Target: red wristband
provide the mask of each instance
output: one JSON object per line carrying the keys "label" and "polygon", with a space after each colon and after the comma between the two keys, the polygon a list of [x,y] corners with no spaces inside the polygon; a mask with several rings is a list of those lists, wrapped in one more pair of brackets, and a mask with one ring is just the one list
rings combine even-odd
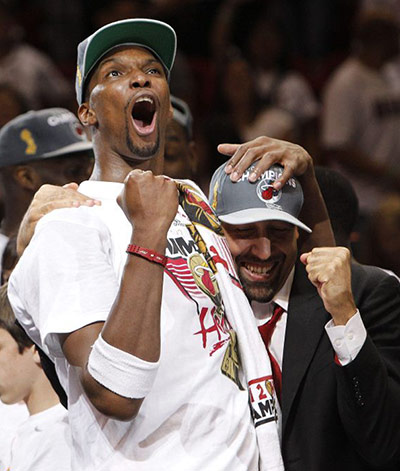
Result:
{"label": "red wristband", "polygon": [[132,244],[129,244],[126,250],[127,253],[141,257],[146,259],[150,261],[161,265],[165,267],[167,263],[167,257],[156,252],[156,251]]}

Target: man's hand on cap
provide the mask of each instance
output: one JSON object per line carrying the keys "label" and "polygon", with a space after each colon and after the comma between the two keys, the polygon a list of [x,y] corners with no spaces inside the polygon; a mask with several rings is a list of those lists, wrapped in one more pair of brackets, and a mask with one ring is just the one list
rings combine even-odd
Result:
{"label": "man's hand on cap", "polygon": [[223,154],[231,157],[227,164],[225,171],[229,174],[232,181],[238,181],[247,168],[254,162],[258,161],[253,171],[249,177],[249,180],[254,182],[267,170],[274,164],[281,164],[284,168],[281,177],[275,181],[273,185],[276,190],[280,189],[291,177],[303,175],[312,165],[312,158],[305,149],[296,144],[285,141],[262,136],[243,144],[219,144],[218,151]]}

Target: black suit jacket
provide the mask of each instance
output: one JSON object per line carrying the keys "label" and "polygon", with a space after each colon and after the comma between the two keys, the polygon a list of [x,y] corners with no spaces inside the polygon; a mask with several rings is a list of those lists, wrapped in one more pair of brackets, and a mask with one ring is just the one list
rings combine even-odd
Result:
{"label": "black suit jacket", "polygon": [[355,360],[345,367],[338,366],[334,361],[334,351],[324,328],[325,324],[331,317],[326,311],[316,290],[309,281],[302,265],[298,263],[289,302],[282,371],[282,450],[286,471],[336,471],[379,470],[392,471],[400,469],[400,284],[397,279],[377,268],[352,264],[353,295],[368,333],[366,341]]}

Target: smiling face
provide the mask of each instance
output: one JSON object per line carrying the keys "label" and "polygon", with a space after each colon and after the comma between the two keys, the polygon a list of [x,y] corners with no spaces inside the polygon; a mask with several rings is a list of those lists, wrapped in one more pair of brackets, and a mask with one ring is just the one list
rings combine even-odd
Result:
{"label": "smiling face", "polygon": [[222,224],[229,247],[237,267],[238,274],[246,295],[250,301],[267,302],[271,301],[275,294],[282,288],[296,261],[298,232],[297,227],[291,224],[280,221],[262,221],[254,223],[240,225]]}
{"label": "smiling face", "polygon": [[163,153],[165,130],[168,120],[172,113],[169,97],[169,89],[166,75],[163,67],[151,52],[143,48],[134,46],[126,46],[115,49],[103,58],[97,66],[89,82],[88,91],[89,100],[82,104],[79,110],[79,116],[83,124],[92,126],[93,141],[97,155],[121,157],[127,162],[136,162],[146,160]]}

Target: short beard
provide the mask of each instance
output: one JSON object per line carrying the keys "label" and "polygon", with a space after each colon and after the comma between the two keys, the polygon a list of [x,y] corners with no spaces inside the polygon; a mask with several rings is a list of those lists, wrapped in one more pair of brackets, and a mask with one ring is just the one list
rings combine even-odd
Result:
{"label": "short beard", "polygon": [[254,301],[261,303],[269,303],[273,298],[275,294],[274,287],[268,286],[264,283],[249,283],[243,278],[239,274],[239,278],[242,284],[245,294],[249,301],[249,302]]}
{"label": "short beard", "polygon": [[236,265],[238,268],[238,272],[239,278],[246,296],[248,298],[249,302],[254,301],[261,303],[270,303],[278,290],[277,284],[279,282],[283,261],[279,258],[275,257],[274,260],[278,263],[280,263],[279,273],[276,273],[273,279],[267,282],[250,282],[242,273],[241,265],[244,260],[250,262],[252,261],[257,262],[258,258],[253,258],[238,256],[235,260]]}
{"label": "short beard", "polygon": [[156,141],[148,146],[141,147],[135,146],[128,132],[126,142],[127,146],[131,153],[137,157],[141,160],[147,160],[155,156],[159,152],[160,146],[160,140],[159,133],[157,133],[157,137]]}

